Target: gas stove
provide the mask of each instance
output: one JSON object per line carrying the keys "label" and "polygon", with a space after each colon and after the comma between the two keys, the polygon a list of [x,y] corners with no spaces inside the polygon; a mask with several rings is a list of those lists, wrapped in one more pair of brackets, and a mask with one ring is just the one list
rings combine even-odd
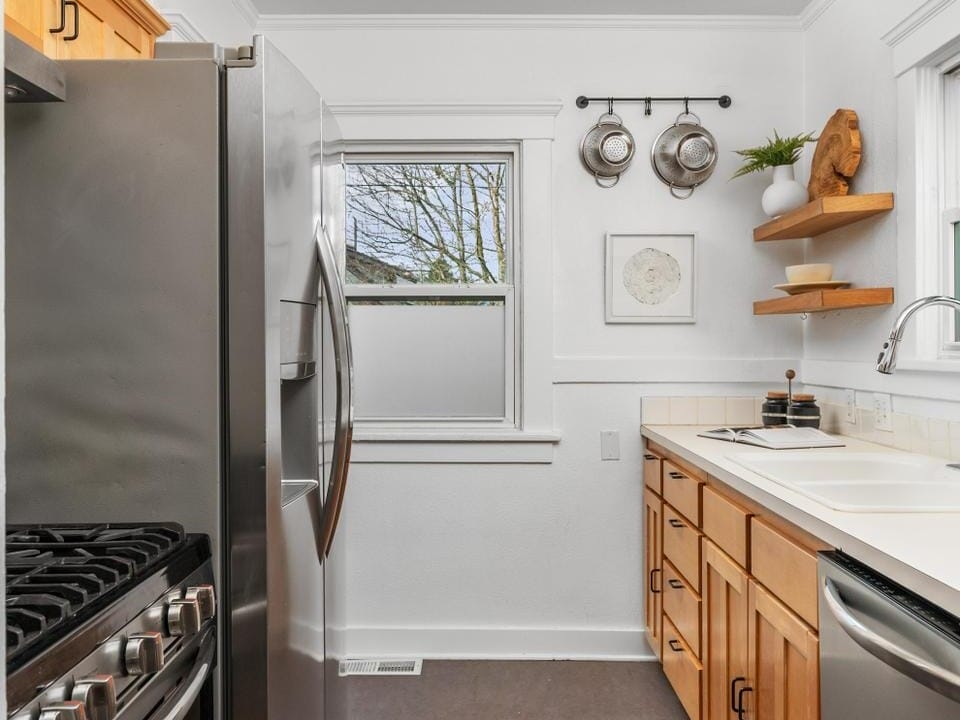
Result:
{"label": "gas stove", "polygon": [[186,534],[179,524],[152,524],[113,524],[8,526],[6,533],[6,580],[8,717],[18,720],[96,720],[165,718],[167,705],[181,707],[189,690],[199,698],[214,658],[216,605],[208,538]]}

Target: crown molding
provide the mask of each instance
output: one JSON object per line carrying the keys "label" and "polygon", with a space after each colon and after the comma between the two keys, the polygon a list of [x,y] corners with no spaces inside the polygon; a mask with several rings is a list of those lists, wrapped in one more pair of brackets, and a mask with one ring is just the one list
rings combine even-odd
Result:
{"label": "crown molding", "polygon": [[805,30],[809,28],[834,4],[835,0],[811,0],[798,17],[802,29]]}
{"label": "crown molding", "polygon": [[252,0],[232,0],[233,4],[245,21],[249,24],[252,29],[257,29],[262,17]]}
{"label": "crown molding", "polygon": [[[803,30],[801,16],[749,15],[586,15],[452,14],[264,14],[259,16],[257,31],[339,30],[344,29],[459,29],[465,28],[499,30],[547,29],[564,30],[613,29],[618,30],[737,30],[786,32]],[[250,0],[234,0],[235,4]]]}
{"label": "crown molding", "polygon": [[189,19],[183,12],[177,11],[163,11],[161,14],[170,26],[169,33],[175,36],[172,40],[182,42],[199,42],[203,43],[207,41],[202,32]]}
{"label": "crown molding", "polygon": [[955,0],[928,0],[882,36],[883,41],[890,47],[895,47],[908,37],[928,23],[948,7],[953,4]]}
{"label": "crown molding", "polygon": [[530,102],[440,102],[334,101],[327,103],[332,112],[339,117],[348,116],[477,116],[524,116],[557,117],[564,104],[558,100]]}

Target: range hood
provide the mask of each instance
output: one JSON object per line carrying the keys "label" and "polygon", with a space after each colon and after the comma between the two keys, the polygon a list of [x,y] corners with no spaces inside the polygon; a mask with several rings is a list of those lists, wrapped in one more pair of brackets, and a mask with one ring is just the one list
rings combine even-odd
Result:
{"label": "range hood", "polygon": [[51,102],[63,101],[66,97],[65,73],[57,63],[36,50],[9,32],[5,32],[5,101],[22,103]]}

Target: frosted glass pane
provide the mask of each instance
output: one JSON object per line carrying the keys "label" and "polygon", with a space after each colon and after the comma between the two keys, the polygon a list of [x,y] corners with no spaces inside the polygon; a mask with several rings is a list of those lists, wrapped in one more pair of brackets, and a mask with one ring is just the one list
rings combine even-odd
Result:
{"label": "frosted glass pane", "polygon": [[465,303],[456,300],[442,304],[434,301],[411,304],[362,303],[350,305],[350,322],[355,363],[355,410],[358,418],[504,418],[505,412],[505,307],[502,302]]}

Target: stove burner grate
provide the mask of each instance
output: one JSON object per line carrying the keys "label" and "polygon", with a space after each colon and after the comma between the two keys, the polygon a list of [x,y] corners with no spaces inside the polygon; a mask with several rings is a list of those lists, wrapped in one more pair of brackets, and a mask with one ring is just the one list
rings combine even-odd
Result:
{"label": "stove burner grate", "polygon": [[9,526],[6,533],[6,635],[8,664],[64,635],[79,622],[100,610],[129,588],[135,585],[157,565],[185,543],[185,535],[181,526],[174,524],[102,525],[61,525]]}

